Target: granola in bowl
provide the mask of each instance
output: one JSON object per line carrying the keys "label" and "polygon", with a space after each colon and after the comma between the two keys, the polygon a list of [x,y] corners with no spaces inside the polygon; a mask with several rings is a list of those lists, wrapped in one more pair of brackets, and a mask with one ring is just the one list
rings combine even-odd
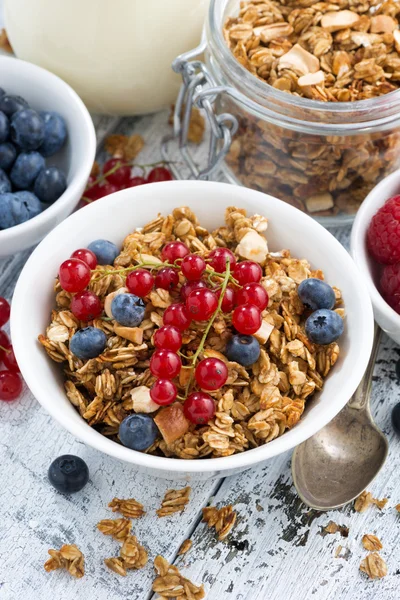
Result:
{"label": "granola in bowl", "polygon": [[56,305],[45,334],[39,340],[52,360],[63,366],[67,396],[85,421],[102,434],[130,448],[161,456],[189,459],[227,456],[265,444],[283,434],[299,421],[309,397],[320,389],[339,355],[338,339],[343,331],[344,308],[340,290],[326,285],[321,270],[314,270],[305,258],[291,257],[289,249],[270,253],[264,233],[267,228],[267,219],[259,215],[247,216],[244,209],[228,207],[225,214],[225,224],[210,232],[203,228],[190,208],[179,207],[166,216],[158,215],[154,220],[126,237],[120,253],[111,242],[97,240],[62,263],[55,286]]}

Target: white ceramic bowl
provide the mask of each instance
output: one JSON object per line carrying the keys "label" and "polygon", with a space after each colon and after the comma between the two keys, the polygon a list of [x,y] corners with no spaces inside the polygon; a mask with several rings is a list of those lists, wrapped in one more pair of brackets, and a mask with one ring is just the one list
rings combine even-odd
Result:
{"label": "white ceramic bowl", "polygon": [[0,230],[0,258],[16,253],[32,246],[40,241],[46,234],[71,213],[79,201],[88,180],[95,156],[96,146],[96,136],[90,114],[81,100],[71,87],[58,77],[42,68],[13,57],[0,56],[0,85],[7,93],[19,95],[25,98],[33,109],[40,110],[53,110],[59,112],[65,119],[68,130],[68,140],[63,149],[54,156],[46,159],[46,164],[57,166],[63,169],[67,178],[68,186],[65,192],[57,201],[31,220],[6,230]]}
{"label": "white ceramic bowl", "polygon": [[[231,474],[250,467],[294,447],[315,433],[332,419],[343,407],[355,390],[366,367],[371,348],[373,333],[373,315],[370,300],[364,283],[350,256],[337,240],[314,220],[286,203],[257,191],[222,183],[186,181],[174,181],[143,186],[124,190],[92,204],[73,214],[47,236],[29,258],[16,286],[12,305],[11,330],[15,353],[23,375],[33,394],[55,419],[76,436],[91,446],[116,458],[133,464],[138,468],[162,477],[203,478]],[[259,213],[267,216],[270,221],[267,236],[271,251],[289,247],[295,256],[307,258],[314,267],[323,269],[328,282],[339,287],[343,293],[347,314],[345,330],[340,342],[341,354],[321,393],[308,402],[307,409],[300,422],[281,437],[261,447],[228,457],[199,460],[181,460],[148,455],[131,450],[108,439],[88,426],[69,402],[64,392],[61,366],[51,361],[37,341],[37,334],[45,332],[54,302],[53,283],[59,266],[76,248],[84,247],[94,239],[103,238],[110,239],[120,246],[125,236],[136,227],[142,226],[161,212],[167,215],[173,208],[187,204],[198,216],[201,224],[211,230],[224,223],[224,208],[232,205],[245,208],[249,214]]]}
{"label": "white ceramic bowl", "polygon": [[400,193],[400,170],[397,170],[379,183],[369,194],[359,208],[353,226],[351,236],[351,253],[367,286],[373,307],[375,319],[383,331],[387,333],[396,343],[400,345],[400,316],[386,302],[378,290],[379,276],[382,268],[368,255],[366,244],[366,234],[371,220],[381,206],[392,196]]}

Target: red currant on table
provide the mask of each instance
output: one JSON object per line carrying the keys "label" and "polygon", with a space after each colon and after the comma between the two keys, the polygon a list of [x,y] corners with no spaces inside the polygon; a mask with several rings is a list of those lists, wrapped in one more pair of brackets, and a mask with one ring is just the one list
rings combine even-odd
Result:
{"label": "red currant on table", "polygon": [[190,315],[184,303],[173,303],[165,309],[163,316],[163,325],[172,325],[176,327],[181,331],[186,330],[190,325],[192,320]]}
{"label": "red currant on table", "polygon": [[[224,296],[222,301],[221,308],[224,313],[230,313],[234,309],[236,301],[236,293],[234,289],[228,286],[225,290]],[[221,293],[221,288],[215,292],[219,300]]]}
{"label": "red currant on table", "polygon": [[147,178],[147,182],[150,183],[164,181],[168,181],[173,179],[173,177],[169,170],[167,168],[160,166],[161,167],[156,167],[152,169],[149,173]]}
{"label": "red currant on table", "polygon": [[254,305],[258,307],[261,311],[267,307],[269,299],[268,295],[264,288],[258,283],[246,283],[237,293],[237,304],[240,305],[249,303]]}
{"label": "red currant on table", "polygon": [[209,289],[205,288],[206,289],[196,289],[190,293],[186,301],[186,306],[191,318],[197,321],[207,321],[211,317],[218,307],[218,299],[216,294]]}
{"label": "red currant on table", "polygon": [[10,315],[10,306],[8,302],[5,298],[1,297],[0,298],[0,327],[1,327],[8,322]]}
{"label": "red currant on table", "polygon": [[20,370],[14,354],[12,345],[8,347],[6,352],[4,352],[3,361],[5,367],[10,371],[16,372],[20,372]]}
{"label": "red currant on table", "polygon": [[222,360],[215,358],[206,358],[199,362],[195,371],[195,378],[200,388],[209,391],[217,390],[224,386],[228,378],[228,369],[226,365]]}
{"label": "red currant on table", "polygon": [[187,254],[182,261],[181,266],[181,270],[186,279],[193,281],[194,280],[199,280],[203,274],[206,268],[206,263],[204,259],[200,256],[195,254]]}
{"label": "red currant on table", "polygon": [[203,281],[199,280],[200,281],[189,281],[183,284],[180,290],[180,294],[183,300],[186,300],[190,293],[196,289],[207,288],[207,284]]}
{"label": "red currant on table", "polygon": [[84,291],[79,293],[78,293],[72,298],[70,307],[72,312],[77,319],[87,322],[96,318],[99,317],[102,311],[102,305],[98,296],[90,291]]}
{"label": "red currant on table", "polygon": [[90,281],[91,273],[88,265],[79,259],[72,258],[63,262],[60,267],[59,272],[60,285],[65,291],[73,293],[82,291],[86,288]]}
{"label": "red currant on table", "polygon": [[176,326],[170,325],[164,325],[155,332],[154,337],[154,344],[157,348],[162,349],[168,349],[172,351],[177,352],[181,348],[182,342],[182,337],[181,332]]}
{"label": "red currant on table", "polygon": [[168,379],[172,379],[178,375],[181,369],[181,359],[176,353],[166,349],[161,349],[154,352],[150,360],[150,372],[156,377]]}
{"label": "red currant on table", "polygon": [[179,280],[179,276],[177,270],[171,267],[162,267],[158,272],[155,278],[155,288],[161,288],[167,290],[171,290],[178,286]]}
{"label": "red currant on table", "polygon": [[10,341],[6,333],[0,330],[0,361],[1,363],[4,357],[5,352],[6,351],[1,348],[8,349],[10,345]]}
{"label": "red currant on table", "polygon": [[126,279],[126,286],[130,292],[140,297],[145,297],[152,289],[154,285],[155,280],[153,276],[150,272],[143,268],[139,268],[129,273]]}
{"label": "red currant on table", "polygon": [[141,185],[146,184],[147,182],[145,178],[139,176],[135,176],[135,177],[130,178],[128,182],[125,186],[125,188],[135,187]]}
{"label": "red currant on table", "polygon": [[225,248],[216,248],[210,252],[207,258],[209,263],[213,270],[219,273],[222,273],[226,271],[226,263],[228,259],[230,263],[231,271],[235,267],[236,259],[233,253],[229,249]]}
{"label": "red currant on table", "polygon": [[97,265],[97,260],[96,256],[92,251],[88,249],[83,248],[77,250],[72,253],[71,258],[75,258],[81,260],[87,264],[91,270],[95,269]]}
{"label": "red currant on table", "polygon": [[233,272],[233,276],[239,283],[241,285],[254,282],[258,283],[262,277],[262,270],[259,264],[251,261],[243,261],[236,264]]}
{"label": "red currant on table", "polygon": [[260,328],[262,320],[260,310],[255,305],[251,304],[247,304],[236,307],[232,316],[232,321],[233,325],[238,332],[243,334],[250,335],[254,334]]}
{"label": "red currant on table", "polygon": [[182,259],[190,253],[189,248],[183,242],[177,241],[173,241],[166,244],[163,248],[161,254],[161,258],[163,262],[175,263],[174,262],[179,259]]}
{"label": "red currant on table", "polygon": [[4,370],[0,372],[0,400],[5,401],[10,401],[14,400],[21,394],[22,390],[22,383],[21,379],[17,373],[9,371]]}
{"label": "red currant on table", "polygon": [[[113,184],[119,187],[126,185],[129,181],[131,177],[131,166],[124,164],[122,160],[117,158],[112,158],[105,162],[103,166],[103,173],[108,181]],[[119,163],[121,166],[111,174],[107,175],[107,172],[115,168]]]}
{"label": "red currant on table", "polygon": [[215,416],[215,402],[211,396],[203,392],[193,392],[187,398],[183,406],[184,414],[188,420],[195,424],[205,424]]}
{"label": "red currant on table", "polygon": [[152,400],[157,404],[162,406],[171,404],[176,398],[177,394],[177,388],[173,382],[168,379],[158,379],[153,385],[150,391],[150,395]]}

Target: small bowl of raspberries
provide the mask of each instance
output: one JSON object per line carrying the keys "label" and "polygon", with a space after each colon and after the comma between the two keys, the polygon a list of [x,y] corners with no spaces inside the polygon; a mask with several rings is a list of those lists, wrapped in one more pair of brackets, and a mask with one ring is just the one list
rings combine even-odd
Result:
{"label": "small bowl of raspberries", "polygon": [[396,343],[400,344],[400,169],[380,182],[369,194],[358,211],[353,227],[351,237],[351,252],[355,261],[365,278],[373,305],[375,319],[379,325]]}

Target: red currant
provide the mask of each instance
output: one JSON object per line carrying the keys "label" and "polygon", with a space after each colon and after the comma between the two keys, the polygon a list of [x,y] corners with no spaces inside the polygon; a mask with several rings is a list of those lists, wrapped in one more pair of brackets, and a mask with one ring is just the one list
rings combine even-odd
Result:
{"label": "red currant", "polygon": [[13,347],[9,345],[6,352],[4,352],[3,361],[5,367],[10,371],[16,372],[20,372],[20,370],[13,351]]}
{"label": "red currant", "polygon": [[[117,158],[112,158],[105,162],[103,168],[103,173],[106,177],[107,181],[115,185],[119,188],[127,184],[130,179],[131,175],[131,166],[124,164],[122,160]],[[107,175],[107,172],[116,167],[119,163],[121,166],[111,174]]]}
{"label": "red currant", "polygon": [[0,327],[1,327],[8,322],[10,315],[10,306],[8,302],[5,298],[1,297],[0,298]]}
{"label": "red currant", "polygon": [[126,286],[130,292],[140,297],[145,297],[153,288],[155,279],[151,273],[145,269],[139,268],[129,273],[126,279]]}
{"label": "red currant", "polygon": [[181,331],[186,330],[190,325],[192,320],[189,313],[186,308],[185,304],[181,303],[174,303],[167,307],[164,312],[163,317],[163,325],[172,325],[176,327]]}
{"label": "red currant", "polygon": [[262,311],[267,307],[269,299],[268,295],[264,288],[258,283],[246,283],[237,293],[237,305],[247,304],[251,304],[256,306]]}
{"label": "red currant", "polygon": [[22,390],[22,382],[20,377],[17,373],[5,370],[0,371],[0,400],[5,401],[10,401],[14,400],[21,394]]}
{"label": "red currant", "polygon": [[106,182],[99,186],[101,192],[101,196],[99,197],[104,197],[111,194],[117,192],[115,191],[119,191],[120,187],[110,182]]}
{"label": "red currant", "polygon": [[196,289],[190,293],[186,301],[186,306],[191,318],[197,321],[207,321],[211,317],[218,307],[218,299],[216,294],[209,289],[205,288],[206,289]]}
{"label": "red currant", "polygon": [[258,283],[262,277],[262,270],[259,264],[251,261],[243,261],[236,264],[233,272],[233,276],[239,283],[241,285],[254,282]]}
{"label": "red currant", "polygon": [[176,327],[172,325],[164,325],[155,332],[154,337],[154,344],[157,348],[162,349],[168,349],[172,351],[177,352],[181,348],[182,342],[182,338],[181,331]]}
{"label": "red currant", "polygon": [[158,272],[155,278],[155,288],[161,288],[167,290],[171,290],[178,286],[179,280],[179,276],[177,270],[171,267],[162,267]]}
{"label": "red currant", "polygon": [[228,369],[225,363],[221,360],[217,358],[206,358],[199,362],[195,371],[195,378],[200,388],[209,391],[217,390],[224,386],[228,378]]}
{"label": "red currant", "polygon": [[185,256],[181,264],[181,270],[183,274],[187,279],[192,281],[199,280],[203,274],[206,268],[206,264],[204,259],[200,256],[195,254],[190,254]]}
{"label": "red currant", "polygon": [[216,248],[209,253],[208,257],[209,263],[213,270],[219,273],[222,273],[226,271],[226,263],[228,259],[230,263],[231,271],[235,267],[236,259],[233,253],[229,249],[225,248]]}
{"label": "red currant", "polygon": [[103,192],[102,187],[100,184],[96,184],[85,190],[84,194],[83,194],[85,198],[90,200],[93,201],[97,200],[102,197],[104,196]]}
{"label": "red currant", "polygon": [[173,179],[172,175],[168,169],[164,167],[160,166],[161,167],[156,167],[152,169],[149,173],[147,178],[147,182],[150,183],[164,181],[168,181]]}
{"label": "red currant", "polygon": [[167,349],[159,349],[154,352],[150,360],[150,370],[153,375],[160,378],[172,379],[178,375],[181,369],[181,358],[174,352]]}
{"label": "red currant", "polygon": [[150,395],[152,400],[157,404],[162,406],[171,404],[175,400],[177,396],[177,387],[173,382],[168,379],[158,379],[153,385],[150,391]]}
{"label": "red currant", "polygon": [[260,328],[262,319],[260,310],[255,305],[251,304],[245,304],[235,308],[232,317],[232,321],[233,325],[238,332],[247,335],[251,335],[255,333]]}
{"label": "red currant", "polygon": [[102,305],[98,296],[90,291],[84,291],[79,293],[78,293],[72,298],[70,307],[71,311],[77,319],[87,322],[96,318],[99,317],[102,311]]}
{"label": "red currant", "polygon": [[[224,313],[230,313],[234,308],[236,301],[236,293],[233,288],[228,286],[225,290],[224,296],[222,301],[221,308]],[[215,292],[219,300],[221,293],[221,288]]]}
{"label": "red currant", "polygon": [[189,281],[183,284],[180,290],[180,294],[183,300],[186,300],[190,293],[194,290],[203,288],[203,289],[207,288],[207,286],[205,282],[200,280],[198,281]]}
{"label": "red currant", "polygon": [[84,248],[74,251],[70,258],[76,258],[81,260],[88,265],[91,270],[95,269],[97,265],[97,260],[96,256],[91,250]]}
{"label": "red currant", "polygon": [[61,287],[68,292],[74,293],[82,291],[86,288],[90,281],[91,275],[90,269],[86,263],[79,259],[71,258],[62,263],[59,270],[59,278]]}
{"label": "red currant", "polygon": [[5,352],[6,351],[1,348],[8,349],[10,345],[10,341],[6,333],[0,330],[0,361],[1,363],[4,357]]}
{"label": "red currant", "polygon": [[142,177],[138,176],[136,176],[131,178],[130,178],[128,182],[125,187],[126,188],[134,187],[142,185],[147,183],[146,179]]}
{"label": "red currant", "polygon": [[179,259],[182,259],[190,253],[189,248],[183,242],[177,241],[173,241],[166,244],[163,248],[161,253],[161,257],[162,261],[172,263]]}
{"label": "red currant", "polygon": [[213,399],[210,395],[203,392],[193,392],[187,398],[183,406],[184,414],[189,421],[196,424],[205,424],[213,418],[215,414],[215,403]]}

